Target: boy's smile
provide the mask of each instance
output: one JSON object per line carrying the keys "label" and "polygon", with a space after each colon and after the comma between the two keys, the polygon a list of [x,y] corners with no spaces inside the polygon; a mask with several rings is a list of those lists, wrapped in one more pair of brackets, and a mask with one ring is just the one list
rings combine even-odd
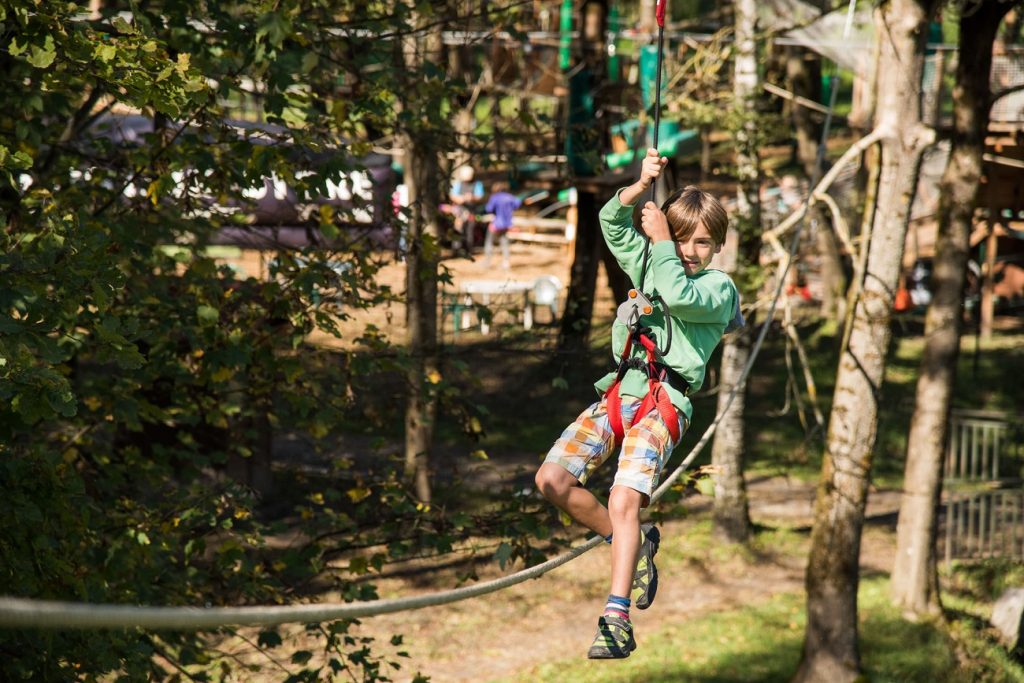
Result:
{"label": "boy's smile", "polygon": [[722,246],[713,240],[709,231],[703,223],[699,223],[694,231],[686,241],[675,241],[675,250],[683,266],[687,276],[692,277],[708,267],[713,259],[714,255],[720,252]]}

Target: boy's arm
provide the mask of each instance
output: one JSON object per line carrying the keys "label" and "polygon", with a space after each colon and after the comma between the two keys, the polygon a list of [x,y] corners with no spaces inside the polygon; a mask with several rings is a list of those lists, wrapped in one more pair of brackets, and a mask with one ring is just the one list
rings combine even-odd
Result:
{"label": "boy's arm", "polygon": [[653,148],[649,148],[641,164],[641,172],[637,181],[628,187],[621,190],[619,194],[619,200],[624,205],[634,205],[658,178],[668,159],[660,156],[659,152]]}
{"label": "boy's arm", "polygon": [[728,322],[734,315],[736,290],[730,278],[723,273],[719,276],[710,274],[697,278],[688,278],[675,250],[675,244],[670,239],[653,243],[651,251],[651,269],[654,286],[672,315],[688,321],[701,323]]}
{"label": "boy's arm", "polygon": [[659,156],[657,150],[651,148],[642,162],[640,177],[636,182],[620,190],[602,209],[599,215],[599,220],[604,238],[610,250],[627,275],[636,286],[644,287],[638,280],[641,276],[643,252],[647,241],[633,228],[633,206],[651,186],[668,160]]}
{"label": "boy's arm", "polygon": [[640,286],[638,280],[640,276],[645,240],[633,227],[633,207],[622,203],[620,199],[621,191],[606,203],[599,213],[599,221],[604,239],[610,251],[625,273],[635,285]]}

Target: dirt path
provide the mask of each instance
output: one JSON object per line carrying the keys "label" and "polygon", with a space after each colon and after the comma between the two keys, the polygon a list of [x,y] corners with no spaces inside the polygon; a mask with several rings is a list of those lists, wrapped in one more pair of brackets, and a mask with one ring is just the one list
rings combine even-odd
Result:
{"label": "dirt path", "polygon": [[[410,657],[394,680],[407,681],[418,670],[437,683],[479,682],[510,676],[543,662],[585,652],[593,635],[589,625],[607,593],[608,549],[603,546],[540,578],[488,596],[443,607],[366,619],[363,631],[385,641],[394,633],[403,633]],[[780,592],[797,592],[803,588],[806,534],[802,535],[799,548],[776,553],[769,551],[754,559],[687,547],[687,533],[707,518],[708,501],[699,499],[689,508],[695,512],[684,521],[670,521],[662,526],[663,540],[658,562],[663,578],[656,605],[649,611],[634,611],[633,619],[638,633],[655,631],[665,624],[716,611],[753,604]],[[814,492],[813,485],[776,477],[751,484],[752,519],[760,525],[809,530]],[[894,514],[898,506],[898,492],[882,491],[871,494],[861,556],[863,571],[890,571],[894,545]],[[454,584],[454,575],[431,575],[431,586],[404,579],[388,579],[376,582],[382,598],[432,591]],[[496,568],[488,566],[481,579],[497,575]],[[519,629],[522,623],[531,624],[527,633]]]}

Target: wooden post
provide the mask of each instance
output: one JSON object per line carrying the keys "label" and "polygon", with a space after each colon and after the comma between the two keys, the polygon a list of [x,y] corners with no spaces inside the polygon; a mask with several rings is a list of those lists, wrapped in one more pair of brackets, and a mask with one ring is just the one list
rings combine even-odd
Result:
{"label": "wooden post", "polygon": [[997,209],[991,206],[988,221],[989,231],[985,244],[986,255],[982,275],[982,282],[979,336],[985,340],[990,340],[992,336],[994,315],[994,271],[998,240],[996,230],[998,215]]}
{"label": "wooden post", "polygon": [[954,541],[953,526],[956,519],[955,497],[951,495],[946,504],[945,525],[945,547],[944,551],[945,557],[945,562],[947,569],[951,568],[953,553],[953,549],[952,545]]}

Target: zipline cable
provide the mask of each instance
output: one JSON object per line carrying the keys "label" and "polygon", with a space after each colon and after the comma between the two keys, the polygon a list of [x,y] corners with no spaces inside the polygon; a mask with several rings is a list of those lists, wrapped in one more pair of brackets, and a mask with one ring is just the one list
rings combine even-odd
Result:
{"label": "zipline cable", "polygon": [[[231,625],[276,625],[286,623],[307,623],[360,618],[443,605],[495,592],[541,576],[604,543],[603,537],[596,536],[548,561],[503,577],[465,587],[419,596],[352,603],[323,603],[280,606],[207,607],[160,607],[39,600],[0,596],[0,627],[61,629],[114,628],[142,628],[154,630],[209,630]],[[795,228],[787,259],[780,273],[770,308],[746,363],[722,410],[688,454],[651,496],[651,506],[666,493],[708,443],[749,374],[765,339],[783,290],[785,279],[799,246],[805,219],[801,219]],[[819,178],[836,98],[836,78],[833,74],[828,115],[825,120],[816,160],[815,177]],[[851,17],[856,0],[850,0]]]}

